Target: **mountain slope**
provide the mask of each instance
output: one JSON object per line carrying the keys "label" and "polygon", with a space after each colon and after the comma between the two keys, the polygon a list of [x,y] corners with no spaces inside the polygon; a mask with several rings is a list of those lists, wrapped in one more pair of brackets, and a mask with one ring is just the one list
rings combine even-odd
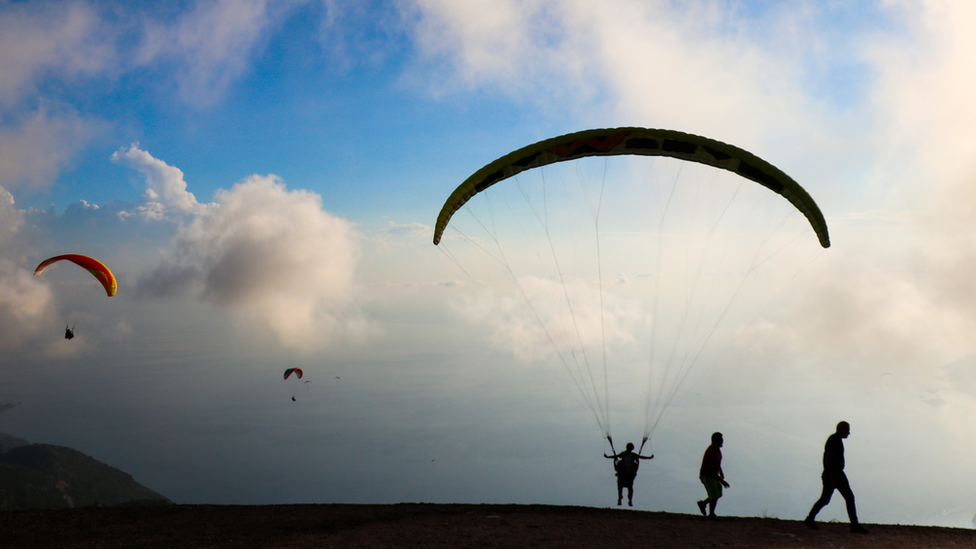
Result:
{"label": "mountain slope", "polygon": [[129,504],[137,502],[147,504],[169,504],[170,500],[136,482],[129,474],[100,462],[74,449],[46,444],[31,444],[14,448],[0,455],[0,509],[57,508]]}
{"label": "mountain slope", "polygon": [[[24,446],[30,444],[27,440],[4,433],[0,433],[0,454],[20,446]],[[4,405],[0,405],[0,413],[4,410]]]}

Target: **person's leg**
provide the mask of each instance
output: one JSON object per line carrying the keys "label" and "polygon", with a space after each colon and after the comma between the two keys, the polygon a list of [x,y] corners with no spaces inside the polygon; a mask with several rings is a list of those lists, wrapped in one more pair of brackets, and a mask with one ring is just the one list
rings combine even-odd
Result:
{"label": "person's leg", "polygon": [[837,491],[843,496],[845,500],[848,514],[852,527],[858,526],[859,524],[856,511],[855,498],[845,474],[838,481]]}
{"label": "person's leg", "polygon": [[618,506],[622,505],[623,489],[624,486],[622,481],[618,478],[617,486],[618,490],[618,500],[617,504]]}
{"label": "person's leg", "polygon": [[706,506],[708,502],[710,496],[705,478],[700,476],[699,478],[706,490],[706,499],[697,501],[696,503],[702,515],[705,516],[707,515]]}
{"label": "person's leg", "polygon": [[705,487],[707,494],[707,499],[699,503],[699,507],[704,515],[706,503],[709,510],[707,517],[711,518],[716,518],[715,509],[718,500],[722,495],[722,487],[720,479],[700,477],[700,479]]}
{"label": "person's leg", "polygon": [[633,505],[632,498],[633,500],[633,488],[632,484],[631,484],[627,486],[628,494],[628,505],[632,507]]}
{"label": "person's leg", "polygon": [[816,529],[815,518],[821,509],[828,504],[831,498],[834,488],[831,482],[824,476],[822,494],[812,507],[810,512],[804,521],[807,526],[812,529]]}

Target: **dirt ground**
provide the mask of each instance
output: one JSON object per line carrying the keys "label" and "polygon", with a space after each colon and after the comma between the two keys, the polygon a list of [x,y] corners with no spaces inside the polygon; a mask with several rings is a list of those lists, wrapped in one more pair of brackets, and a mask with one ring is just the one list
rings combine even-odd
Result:
{"label": "dirt ground", "polygon": [[718,521],[708,521],[703,516],[600,508],[532,505],[469,505],[421,504],[367,505],[322,504],[258,506],[178,505],[150,507],[12,511],[0,511],[0,548],[316,548],[631,548],[864,548],[907,549],[976,547],[976,530],[947,528],[867,524],[869,534],[852,534],[845,523],[825,523],[816,531],[808,530],[802,522],[775,519],[723,517]]}

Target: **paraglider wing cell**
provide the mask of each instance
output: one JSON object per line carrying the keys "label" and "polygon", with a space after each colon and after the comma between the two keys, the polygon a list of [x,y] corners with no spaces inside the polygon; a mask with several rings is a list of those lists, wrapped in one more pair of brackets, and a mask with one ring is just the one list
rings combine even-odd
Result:
{"label": "paraglider wing cell", "polygon": [[284,371],[283,379],[288,379],[290,375],[295,374],[298,379],[302,378],[304,372],[299,368],[289,368]]}
{"label": "paraglider wing cell", "polygon": [[116,294],[117,288],[117,282],[112,272],[102,263],[90,257],[76,254],[68,254],[52,257],[45,260],[38,265],[34,272],[35,276],[40,274],[51,265],[57,262],[64,260],[70,261],[89,271],[103,286],[108,296],[112,296]]}
{"label": "paraglider wing cell", "polygon": [[498,182],[530,169],[565,161],[591,156],[629,155],[664,156],[703,164],[730,171],[758,183],[783,196],[807,218],[823,247],[827,248],[830,244],[827,226],[822,212],[807,192],[789,176],[769,163],[738,147],[704,137],[670,130],[626,127],[622,128],[586,130],[538,142],[508,154],[481,168],[461,184],[445,202],[436,221],[433,243],[438,244],[454,213],[475,195]]}

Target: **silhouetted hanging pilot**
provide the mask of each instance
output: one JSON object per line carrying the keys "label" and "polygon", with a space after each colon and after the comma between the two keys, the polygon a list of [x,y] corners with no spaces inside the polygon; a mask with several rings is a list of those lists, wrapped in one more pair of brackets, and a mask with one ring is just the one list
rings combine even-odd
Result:
{"label": "silhouetted hanging pilot", "polygon": [[639,460],[644,459],[653,459],[654,455],[644,456],[639,454],[643,447],[636,453],[633,452],[635,444],[628,442],[626,446],[626,450],[618,454],[608,455],[604,454],[604,458],[613,459],[614,467],[617,476],[618,498],[618,506],[622,504],[622,496],[623,488],[627,488],[628,492],[628,505],[633,507],[633,483],[639,467]]}
{"label": "silhouetted hanging pilot", "polygon": [[73,328],[74,327],[70,328],[66,325],[65,332],[65,336],[64,334],[65,339],[66,339],[70,340],[74,338]]}

